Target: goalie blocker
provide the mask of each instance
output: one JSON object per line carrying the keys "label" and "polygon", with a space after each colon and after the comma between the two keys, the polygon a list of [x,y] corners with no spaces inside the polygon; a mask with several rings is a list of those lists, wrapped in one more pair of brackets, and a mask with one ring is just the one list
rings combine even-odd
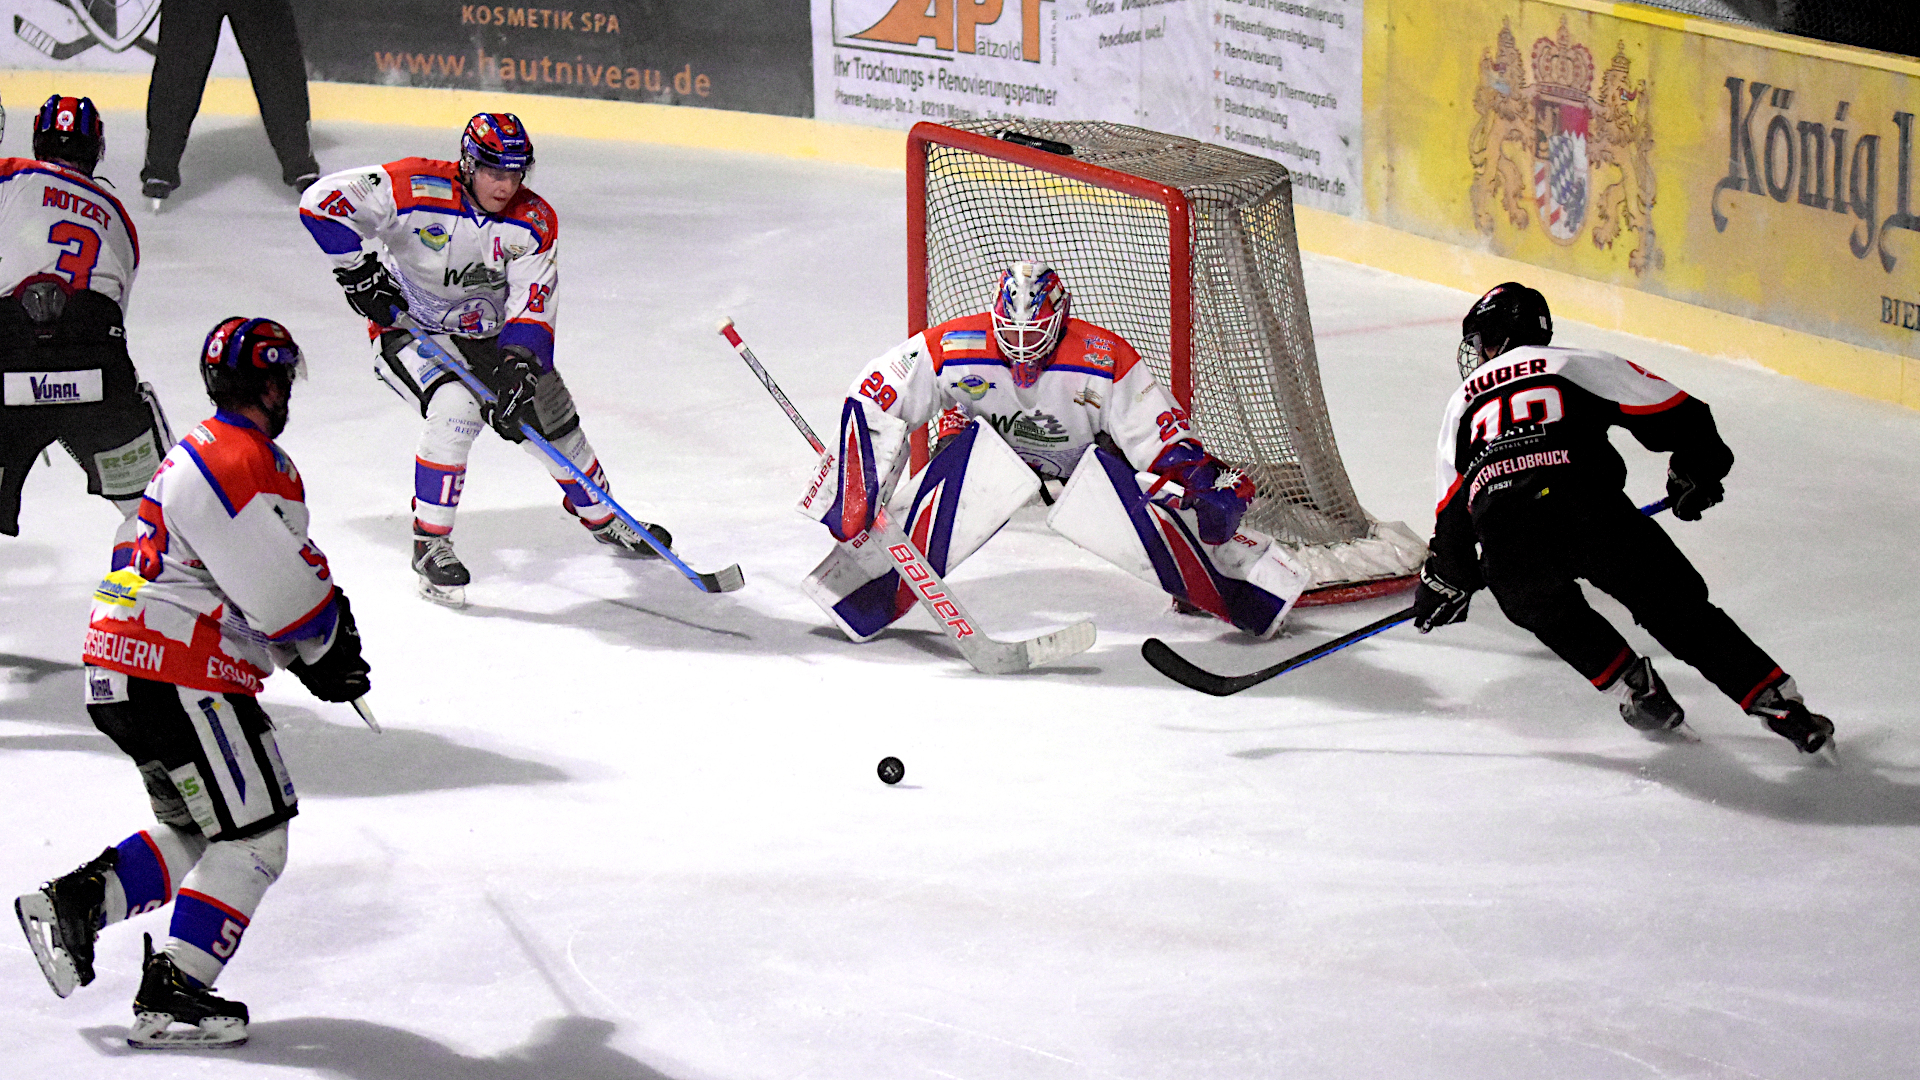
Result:
{"label": "goalie blocker", "polygon": [[[1221,545],[1201,543],[1196,510],[1177,508],[1181,491],[1096,447],[1087,448],[1047,520],[1056,531],[1145,582],[1213,614],[1256,637],[1271,638],[1312,578],[1311,572],[1267,536],[1242,529]],[[895,488],[886,510],[939,574],[948,573],[976,551],[1040,488],[1036,475],[984,420],[975,419],[917,474]],[[866,642],[915,607],[915,593],[894,570],[876,576],[860,565],[843,545],[835,547],[802,586],[852,641]],[[864,490],[881,490],[899,467],[900,421],[849,398],[841,430],[847,435],[840,453],[870,481]],[[801,512],[832,527],[841,520],[863,520],[867,508],[846,505],[864,494],[839,490],[837,463],[828,455],[799,506]]]}

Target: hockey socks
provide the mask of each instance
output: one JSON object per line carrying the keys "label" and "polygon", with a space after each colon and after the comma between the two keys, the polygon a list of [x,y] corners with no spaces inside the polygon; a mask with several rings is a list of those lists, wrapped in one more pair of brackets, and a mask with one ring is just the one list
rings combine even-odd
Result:
{"label": "hockey socks", "polygon": [[285,867],[288,834],[284,824],[261,835],[242,840],[213,842],[179,888],[170,926],[170,936],[163,950],[182,973],[210,987],[237,950],[261,899]]}
{"label": "hockey socks", "polygon": [[161,907],[174,897],[182,880],[198,861],[208,845],[198,833],[167,826],[129,836],[117,846],[117,866],[108,879],[105,924],[110,924]]}

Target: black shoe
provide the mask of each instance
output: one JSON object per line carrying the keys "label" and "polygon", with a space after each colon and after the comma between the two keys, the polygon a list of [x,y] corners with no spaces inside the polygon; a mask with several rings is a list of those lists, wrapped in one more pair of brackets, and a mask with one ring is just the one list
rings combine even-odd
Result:
{"label": "black shoe", "polygon": [[179,186],[179,181],[169,181],[158,178],[147,178],[143,180],[142,195],[146,198],[156,202],[168,198]]}
{"label": "black shoe", "polygon": [[319,180],[321,174],[316,171],[304,172],[293,178],[286,180],[287,184],[298,192],[304,193],[310,187]]}
{"label": "black shoe", "polygon": [[1762,692],[1747,709],[1748,714],[1762,719],[1770,730],[1792,742],[1802,753],[1816,753],[1829,743],[1835,731],[1833,723],[1825,716],[1813,713],[1807,708],[1792,681],[1788,678]]}
{"label": "black shoe", "polygon": [[[154,953],[150,935],[144,935],[144,960],[142,981],[133,1003],[135,1021],[126,1038],[130,1046],[145,1049],[239,1046],[247,1040],[250,1015],[246,1005],[216,997],[211,991],[185,976],[165,953]],[[191,1030],[169,1031],[173,1023],[191,1024]]]}
{"label": "black shoe", "polygon": [[62,998],[68,996],[77,985],[89,985],[95,978],[93,962],[98,931],[104,921],[105,875],[117,865],[117,849],[109,847],[94,860],[46,884],[40,890],[16,898],[15,912],[36,959],[55,994]]}
{"label": "black shoe", "polygon": [[1622,699],[1619,707],[1622,718],[1632,727],[1643,732],[1663,732],[1675,730],[1684,722],[1684,710],[1670,695],[1655,671],[1649,658],[1642,656],[1630,662],[1609,691]]}

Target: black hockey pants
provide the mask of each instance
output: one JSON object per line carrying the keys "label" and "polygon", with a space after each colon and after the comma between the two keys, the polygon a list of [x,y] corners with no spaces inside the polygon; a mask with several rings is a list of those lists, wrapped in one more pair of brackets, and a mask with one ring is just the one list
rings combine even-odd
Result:
{"label": "black hockey pants", "polygon": [[1549,491],[1540,496],[1511,499],[1492,509],[1474,526],[1482,547],[1481,570],[1506,617],[1532,633],[1598,687],[1609,684],[1633,653],[1622,635],[1588,604],[1576,579],[1583,579],[1617,599],[1664,648],[1697,670],[1744,709],[1761,690],[1782,678],[1780,668],[1721,609],[1709,602],[1706,582],[1656,521],[1640,513],[1622,493],[1587,495]]}
{"label": "black hockey pants", "polygon": [[160,37],[150,81],[147,114],[148,142],[142,180],[158,179],[177,186],[180,182],[179,163],[203,95],[224,18],[229,21],[245,61],[267,133],[287,183],[319,171],[309,142],[310,109],[305,61],[289,0],[168,0],[160,17]]}

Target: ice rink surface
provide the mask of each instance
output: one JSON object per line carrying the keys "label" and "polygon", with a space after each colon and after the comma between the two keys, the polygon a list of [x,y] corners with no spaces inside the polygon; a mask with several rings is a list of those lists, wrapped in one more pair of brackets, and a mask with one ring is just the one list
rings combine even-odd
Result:
{"label": "ice rink surface", "polygon": [[[534,186],[559,209],[564,273],[557,355],[617,495],[635,514],[666,523],[695,567],[744,566],[744,591],[708,597],[663,565],[615,559],[570,521],[539,464],[489,435],[477,445],[456,539],[476,578],[464,613],[417,600],[406,559],[416,415],[373,379],[363,333],[303,229],[256,121],[201,120],[184,162],[186,184],[158,217],[135,207],[145,259],[128,314],[132,352],[181,431],[208,413],[192,363],[203,334],[229,313],[283,319],[310,357],[283,444],[304,471],[317,539],[355,602],[385,735],[279,675],[264,694],[303,799],[290,861],[218,989],[252,1006],[253,1042],[239,1051],[141,1055],[123,1046],[143,930],[164,936],[167,915],[147,914],[103,933],[97,983],[58,1001],[12,930],[0,938],[0,1073],[15,1077],[325,1077],[349,1080],[1000,1080],[1902,1078],[1920,1063],[1920,745],[1915,733],[1920,415],[1740,365],[1570,323],[1556,341],[1616,350],[1709,401],[1738,459],[1724,503],[1693,525],[1662,519],[1732,613],[1837,724],[1843,768],[1813,767],[1598,601],[1659,664],[1703,742],[1650,743],[1621,723],[1613,706],[1479,596],[1470,622],[1423,637],[1404,627],[1233,698],[1209,699],[1162,679],[1137,653],[1151,634],[1221,671],[1248,671],[1390,612],[1401,600],[1301,611],[1282,640],[1263,644],[1168,610],[1166,598],[1049,532],[1032,506],[952,578],[989,632],[1006,639],[1093,617],[1100,644],[1056,669],[998,679],[971,672],[922,613],[865,647],[844,642],[796,587],[829,539],[795,511],[809,451],[711,325],[727,313],[817,428],[826,429],[856,365],[904,336],[902,175],[736,154],[541,138]],[[117,518],[61,456],[28,480],[20,538],[0,541],[0,825],[8,896],[66,871],[150,821],[136,771],[86,719],[77,660],[88,606]],[[1430,529],[1434,438],[1467,294],[1311,257],[1306,277],[1332,421],[1355,488],[1374,515]],[[325,168],[455,153],[456,132],[330,124],[314,133]],[[136,204],[141,117],[110,113],[107,175]],[[1642,502],[1662,494],[1663,461],[1620,436]],[[906,762],[900,787],[874,777],[884,755]]]}

